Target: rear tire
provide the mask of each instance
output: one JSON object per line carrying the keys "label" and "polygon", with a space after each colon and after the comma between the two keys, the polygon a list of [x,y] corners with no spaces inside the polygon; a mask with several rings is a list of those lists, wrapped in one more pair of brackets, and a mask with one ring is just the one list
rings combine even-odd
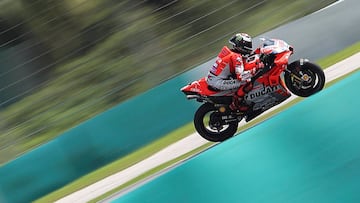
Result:
{"label": "rear tire", "polygon": [[[224,124],[221,119],[222,113],[218,112],[218,110],[214,105],[209,103],[206,103],[199,107],[199,108],[196,112],[194,118],[194,124],[195,128],[200,135],[204,138],[209,141],[216,142],[221,142],[231,137],[236,133],[238,125],[238,122],[233,122],[225,124]],[[207,118],[210,118],[210,120],[206,121]]]}

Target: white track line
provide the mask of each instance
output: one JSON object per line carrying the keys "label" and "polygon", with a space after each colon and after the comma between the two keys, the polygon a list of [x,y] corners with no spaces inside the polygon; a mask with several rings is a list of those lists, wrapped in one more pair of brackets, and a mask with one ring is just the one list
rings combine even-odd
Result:
{"label": "white track line", "polygon": [[338,4],[342,2],[344,2],[344,0],[340,0],[338,1],[337,1],[319,10],[313,13],[314,14],[321,12],[325,10]]}
{"label": "white track line", "polygon": [[[95,183],[84,188],[61,199],[55,202],[62,203],[87,202],[119,186],[160,165],[174,159],[203,145],[208,142],[196,133],[194,133],[171,145],[140,162],[132,166]],[[357,69],[360,67],[360,52],[326,69],[325,68],[326,82],[329,82],[333,80]],[[291,101],[297,97],[294,95],[281,104],[267,111],[270,112]]]}

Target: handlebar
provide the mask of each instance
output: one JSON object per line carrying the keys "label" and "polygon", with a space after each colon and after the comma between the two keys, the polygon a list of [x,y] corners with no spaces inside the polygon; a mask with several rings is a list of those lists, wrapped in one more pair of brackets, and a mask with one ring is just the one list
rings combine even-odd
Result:
{"label": "handlebar", "polygon": [[263,68],[254,75],[251,79],[251,83],[254,83],[257,79],[270,70],[271,70],[271,69],[273,65],[273,59],[272,62],[269,66],[269,64],[265,64],[265,67]]}

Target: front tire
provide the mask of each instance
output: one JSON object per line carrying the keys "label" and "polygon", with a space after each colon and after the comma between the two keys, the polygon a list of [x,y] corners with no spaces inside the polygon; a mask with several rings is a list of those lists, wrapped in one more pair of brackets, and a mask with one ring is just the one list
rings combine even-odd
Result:
{"label": "front tire", "polygon": [[225,123],[220,117],[225,114],[219,112],[217,108],[212,104],[206,103],[199,107],[199,108],[196,112],[194,118],[194,124],[195,128],[200,135],[204,138],[209,141],[216,142],[221,142],[231,137],[237,132],[238,122]]}
{"label": "front tire", "polygon": [[301,97],[307,97],[312,95],[322,90],[325,84],[325,75],[322,69],[317,65],[310,62],[305,62],[302,64],[299,60],[292,63],[288,66],[287,71],[284,76],[285,83],[288,89],[294,94]]}

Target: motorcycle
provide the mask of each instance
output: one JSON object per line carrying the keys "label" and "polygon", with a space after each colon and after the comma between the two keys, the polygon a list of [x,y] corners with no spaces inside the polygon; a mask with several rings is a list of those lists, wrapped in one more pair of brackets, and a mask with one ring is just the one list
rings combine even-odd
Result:
{"label": "motorcycle", "polygon": [[233,96],[237,90],[218,91],[208,86],[205,77],[191,83],[180,89],[186,95],[187,99],[195,99],[199,102],[203,103],[196,111],[194,117],[194,125],[196,130],[201,136],[209,141],[216,142],[221,142],[233,136],[236,132],[240,121],[244,119],[247,123],[267,110],[281,103],[290,97],[292,93],[301,97],[308,97],[318,92],[323,89],[325,82],[325,75],[322,69],[318,65],[313,63],[306,59],[299,59],[289,64],[289,58],[293,53],[295,49],[283,40],[276,39],[262,38],[263,43],[258,47],[256,52],[248,57],[246,65],[255,67],[260,63],[266,64],[264,68],[258,70],[251,79],[254,88],[246,94],[244,98],[244,103],[250,107],[246,112],[233,111],[228,107],[232,102]]}

